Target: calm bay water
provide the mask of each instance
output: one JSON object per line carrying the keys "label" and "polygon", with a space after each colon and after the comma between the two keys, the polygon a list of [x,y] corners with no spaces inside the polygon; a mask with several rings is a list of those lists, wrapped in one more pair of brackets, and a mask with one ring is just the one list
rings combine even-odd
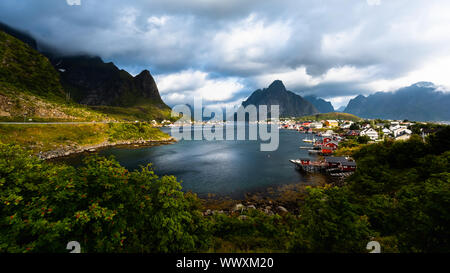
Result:
{"label": "calm bay water", "polygon": [[[314,184],[317,177],[301,175],[288,160],[303,157],[310,157],[306,149],[300,149],[299,146],[309,146],[301,140],[312,136],[289,130],[280,130],[280,142],[278,150],[271,152],[260,152],[260,141],[208,141],[204,140],[198,141],[181,140],[174,144],[135,149],[125,148],[112,148],[100,151],[99,155],[108,156],[113,155],[122,165],[131,170],[151,162],[157,175],[173,175],[182,181],[183,191],[190,190],[203,197],[209,193],[236,198],[242,198],[244,194],[260,191],[270,187],[276,187],[288,184],[301,183]],[[162,128],[165,132],[170,133],[170,128]]]}

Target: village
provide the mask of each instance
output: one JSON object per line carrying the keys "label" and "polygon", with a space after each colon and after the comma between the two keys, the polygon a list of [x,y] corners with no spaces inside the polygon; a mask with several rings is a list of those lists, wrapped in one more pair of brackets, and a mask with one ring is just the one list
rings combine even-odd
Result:
{"label": "village", "polygon": [[333,120],[311,121],[300,122],[293,119],[287,119],[280,122],[280,129],[285,129],[296,130],[304,133],[317,134],[320,136],[338,136],[341,138],[349,137],[366,136],[372,141],[382,141],[387,138],[398,140],[405,140],[409,139],[412,133],[410,129],[415,123],[408,121],[387,121],[384,123],[376,123],[372,120],[367,120],[360,122],[355,122],[348,120]]}
{"label": "village", "polygon": [[[290,160],[296,167],[299,171],[307,173],[323,173],[329,176],[343,178],[347,177],[355,172],[357,166],[355,161],[351,157],[343,156],[333,156],[338,148],[340,143],[345,140],[356,139],[358,143],[362,144],[379,142],[387,139],[391,139],[395,141],[408,140],[412,134],[411,126],[415,124],[408,121],[396,121],[392,120],[379,122],[375,120],[367,120],[356,122],[347,120],[300,121],[293,119],[285,119],[280,122],[279,129],[294,130],[307,135],[303,140],[304,146],[298,147],[301,149],[306,149],[310,155],[318,155],[317,159],[313,160],[309,157]],[[307,137],[309,133],[312,137]]]}

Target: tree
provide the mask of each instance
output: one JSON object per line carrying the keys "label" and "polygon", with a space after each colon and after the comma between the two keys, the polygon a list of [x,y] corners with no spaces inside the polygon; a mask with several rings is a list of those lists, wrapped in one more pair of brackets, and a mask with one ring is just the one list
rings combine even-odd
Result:
{"label": "tree", "polygon": [[351,130],[359,130],[360,128],[360,126],[356,123],[352,123],[350,127],[348,128]]}
{"label": "tree", "polygon": [[342,252],[346,253],[353,252],[360,253],[365,251],[365,247],[375,233],[370,230],[367,216],[358,214],[358,207],[353,204],[350,200],[350,194],[346,188],[333,187],[329,188],[309,188],[309,194],[301,211],[300,218],[300,226],[295,235],[295,242],[290,251],[299,252],[318,252],[323,253],[327,252],[331,253]]}
{"label": "tree", "polygon": [[370,140],[371,139],[367,136],[365,135],[363,136],[359,136],[357,139],[358,143],[363,144],[367,144]]}
{"label": "tree", "polygon": [[199,210],[198,198],[180,191],[181,187],[174,177],[167,176],[160,178],[156,176],[149,166],[143,167],[138,171],[129,172],[114,160],[95,156],[86,158],[82,166],[77,168],[61,164],[51,164],[41,161],[16,146],[0,144],[0,201],[2,205],[0,209],[0,252],[66,252],[66,244],[70,241],[79,241],[83,252],[186,252],[202,250],[208,247],[209,239],[208,226]]}

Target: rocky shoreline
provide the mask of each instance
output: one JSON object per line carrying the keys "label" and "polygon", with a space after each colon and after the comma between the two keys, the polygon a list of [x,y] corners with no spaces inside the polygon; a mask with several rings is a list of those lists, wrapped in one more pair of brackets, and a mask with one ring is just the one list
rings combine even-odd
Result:
{"label": "rocky shoreline", "polygon": [[278,214],[282,215],[290,212],[285,207],[279,204],[275,201],[268,201],[267,203],[249,202],[244,201],[236,204],[232,208],[214,209],[206,209],[203,213],[204,216],[208,216],[216,214],[234,215],[238,214],[239,218],[243,220],[247,218],[245,212],[253,210],[258,210],[268,215],[273,215]]}
{"label": "rocky shoreline", "polygon": [[146,146],[160,145],[169,144],[176,142],[176,139],[172,137],[164,139],[158,140],[145,140],[141,139],[137,140],[112,142],[106,141],[102,143],[94,145],[80,146],[76,145],[76,144],[45,152],[39,152],[37,155],[39,159],[45,160],[49,160],[61,158],[70,156],[86,152],[97,152],[98,150],[108,148],[120,146],[147,147]]}

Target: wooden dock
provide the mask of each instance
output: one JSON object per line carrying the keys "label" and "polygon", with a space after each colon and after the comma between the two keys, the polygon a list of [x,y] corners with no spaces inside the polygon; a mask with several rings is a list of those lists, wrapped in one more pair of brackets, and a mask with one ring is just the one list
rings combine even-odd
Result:
{"label": "wooden dock", "polygon": [[291,160],[289,161],[295,165],[297,170],[307,173],[318,173],[320,172],[328,175],[333,177],[337,177],[344,178],[349,176],[353,174],[356,167],[355,163],[352,160],[351,162],[355,167],[351,169],[345,168],[349,162],[345,163],[337,164],[333,164],[335,160],[340,160],[339,157],[331,157],[327,163],[327,159],[324,161],[313,161],[308,158],[299,159],[295,160]]}

